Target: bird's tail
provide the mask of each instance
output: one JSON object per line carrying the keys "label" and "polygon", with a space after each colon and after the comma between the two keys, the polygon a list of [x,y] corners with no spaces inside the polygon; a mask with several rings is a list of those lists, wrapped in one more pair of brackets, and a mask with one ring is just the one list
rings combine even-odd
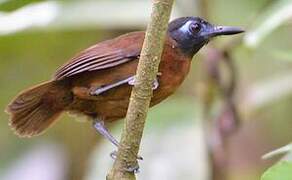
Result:
{"label": "bird's tail", "polygon": [[36,86],[22,92],[7,106],[6,111],[10,116],[10,125],[17,135],[21,137],[29,137],[40,134],[50,126],[54,122],[64,109],[68,105],[72,99],[72,94],[65,90],[63,85],[56,81],[50,81]]}

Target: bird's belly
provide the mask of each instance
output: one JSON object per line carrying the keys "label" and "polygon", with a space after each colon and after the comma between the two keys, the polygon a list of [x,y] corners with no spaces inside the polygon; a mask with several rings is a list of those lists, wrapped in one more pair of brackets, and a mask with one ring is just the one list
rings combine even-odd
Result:
{"label": "bird's belly", "polygon": [[[129,98],[131,93],[132,88],[128,85],[124,85],[105,93],[99,97],[95,97],[96,99],[93,98],[92,100],[76,98],[75,103],[72,104],[70,109],[77,112],[91,116],[96,116],[105,120],[106,121],[112,121],[120,119],[125,117],[127,110],[129,102]],[[160,81],[160,85],[158,89],[154,90],[153,95],[150,106],[154,106],[165,99],[169,96],[178,88],[173,86],[173,83],[168,83],[171,81],[165,82]]]}

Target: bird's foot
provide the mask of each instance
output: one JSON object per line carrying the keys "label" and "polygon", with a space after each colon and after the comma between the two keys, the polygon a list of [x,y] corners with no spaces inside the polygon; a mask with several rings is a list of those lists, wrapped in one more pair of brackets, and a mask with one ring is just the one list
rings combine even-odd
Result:
{"label": "bird's foot", "polygon": [[[110,157],[115,160],[117,157],[117,151],[116,150],[110,153]],[[143,157],[142,157],[138,155],[137,158],[137,160],[143,160]]]}
{"label": "bird's foot", "polygon": [[[138,161],[137,161],[135,165],[133,166],[128,166],[125,170],[125,171],[130,172],[136,173],[135,174],[140,172]],[[117,157],[117,151],[114,151],[110,153],[110,157],[115,160]],[[138,155],[137,160],[143,160],[143,159],[142,157]]]}
{"label": "bird's foot", "polygon": [[[159,83],[157,78],[155,78],[152,86],[152,90],[155,90],[159,87]],[[132,78],[129,82],[128,80],[128,84],[134,86],[135,82],[135,78],[133,75],[133,80]],[[162,74],[163,73],[159,72],[158,71],[157,76],[161,76]]]}
{"label": "bird's foot", "polygon": [[159,83],[157,78],[155,78],[152,86],[152,90],[156,90],[159,86]]}
{"label": "bird's foot", "polygon": [[125,171],[137,174],[138,173],[140,172],[140,168],[138,163],[137,161],[136,165],[132,166],[127,166],[129,167],[125,168]]}
{"label": "bird's foot", "polygon": [[[104,122],[97,119],[96,119],[93,124],[95,129],[108,140],[114,145],[117,147],[119,147],[119,142],[111,135],[106,127],[105,128]],[[139,172],[139,166],[137,161],[137,165],[135,165],[134,167],[130,167],[125,171],[137,173]],[[110,157],[113,159],[116,159],[117,157],[117,151],[112,151],[114,152],[110,153]],[[137,158],[137,160],[143,160],[143,158],[142,157],[138,155]]]}

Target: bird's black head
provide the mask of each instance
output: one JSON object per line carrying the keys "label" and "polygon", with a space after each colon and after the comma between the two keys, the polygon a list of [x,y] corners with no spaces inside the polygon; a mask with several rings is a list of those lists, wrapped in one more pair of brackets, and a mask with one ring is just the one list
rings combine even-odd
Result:
{"label": "bird's black head", "polygon": [[245,31],[242,30],[242,29],[234,27],[222,26],[215,26],[198,17],[184,17],[173,20],[169,25],[168,30],[168,31],[171,37],[176,41],[183,52],[191,56],[193,56],[201,48],[206,44],[208,43],[211,38],[222,35],[228,35],[237,34]]}

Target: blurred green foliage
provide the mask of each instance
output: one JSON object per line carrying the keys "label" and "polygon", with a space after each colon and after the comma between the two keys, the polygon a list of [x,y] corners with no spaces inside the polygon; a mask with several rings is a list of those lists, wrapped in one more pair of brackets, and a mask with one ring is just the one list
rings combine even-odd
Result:
{"label": "blurred green foliage", "polygon": [[9,12],[13,11],[19,8],[29,4],[32,3],[41,2],[46,0],[8,0],[6,1],[5,1],[1,3],[1,0],[0,3],[0,11]]}
{"label": "blurred green foliage", "polygon": [[263,159],[266,159],[271,158],[277,155],[283,154],[285,155],[282,159],[267,170],[264,173],[261,178],[261,180],[275,180],[279,179],[284,180],[288,180],[292,179],[292,173],[291,175],[292,169],[292,143],[289,144],[273,151],[263,156]]}
{"label": "blurred green foliage", "polygon": [[292,178],[292,172],[291,174],[292,168],[292,162],[282,161],[278,163],[270,168],[265,172],[261,178],[261,180],[291,180]]}

